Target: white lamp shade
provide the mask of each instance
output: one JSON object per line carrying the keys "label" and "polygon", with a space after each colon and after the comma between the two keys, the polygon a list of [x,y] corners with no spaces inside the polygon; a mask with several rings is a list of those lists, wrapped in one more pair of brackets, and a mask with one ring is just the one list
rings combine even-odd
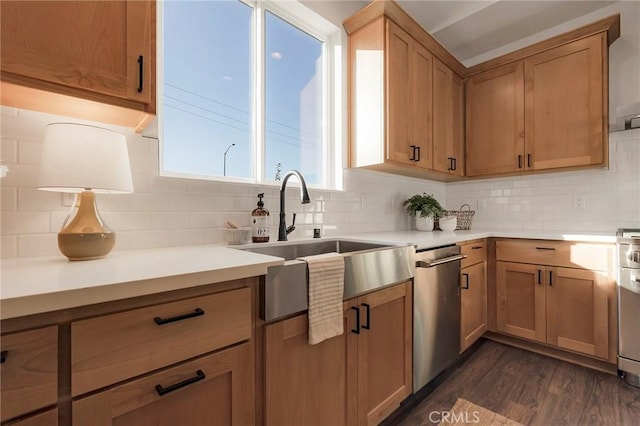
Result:
{"label": "white lamp shade", "polygon": [[47,126],[43,144],[42,159],[38,188],[42,190],[77,193],[89,189],[99,193],[124,193],[133,192],[133,187],[126,138],[119,133],[102,128],[86,125],[66,123],[55,123]]}

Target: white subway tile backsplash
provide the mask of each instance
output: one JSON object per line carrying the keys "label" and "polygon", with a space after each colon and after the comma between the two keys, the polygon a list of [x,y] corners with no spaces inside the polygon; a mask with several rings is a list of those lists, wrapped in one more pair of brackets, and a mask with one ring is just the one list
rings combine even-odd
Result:
{"label": "white subway tile backsplash", "polygon": [[2,164],[13,163],[18,163],[18,142],[14,139],[10,139],[2,137],[0,140],[0,159]]}
{"label": "white subway tile backsplash", "polygon": [[0,222],[0,228],[2,235],[40,234],[50,232],[49,224],[50,212],[14,211],[5,211],[1,213]]}
{"label": "white subway tile backsplash", "polygon": [[18,237],[15,235],[2,235],[0,238],[0,258],[14,258],[18,256],[17,241]]}
{"label": "white subway tile backsplash", "polygon": [[18,203],[17,200],[17,188],[6,187],[2,187],[0,190],[0,210],[5,211],[13,211],[17,210]]}
{"label": "white subway tile backsplash", "polygon": [[[412,194],[425,192],[433,195],[448,209],[459,209],[462,204],[470,204],[476,212],[473,228],[587,231],[611,232],[621,226],[640,227],[640,171],[637,167],[640,157],[640,130],[610,134],[610,169],[602,169],[465,181],[446,184],[365,170],[344,170],[345,191],[328,191],[310,188],[311,204],[301,205],[299,185],[292,178],[286,194],[287,223],[291,224],[291,213],[297,212],[296,229],[289,239],[311,238],[314,228],[320,228],[323,237],[379,231],[412,229],[414,223],[403,211],[402,202]],[[224,244],[224,225],[228,219],[240,226],[250,226],[250,212],[256,207],[257,193],[265,193],[265,206],[270,212],[270,234],[273,241],[277,240],[279,204],[279,186],[182,179],[158,176],[158,140],[133,134],[130,129],[118,129],[127,135],[135,193],[123,195],[98,195],[98,207],[107,224],[117,232],[116,250],[135,249],[206,243]],[[60,194],[36,191],[41,142],[46,124],[62,118],[39,113],[2,108],[3,123],[0,135],[0,158],[9,168],[9,174],[0,182],[2,191],[2,258],[57,254],[57,234],[70,208],[62,206]],[[584,209],[574,209],[574,195],[583,196],[586,204]]]}
{"label": "white subway tile backsplash", "polygon": [[61,255],[58,248],[57,237],[57,233],[55,234],[41,234],[29,235],[27,234],[18,236],[18,257],[49,256]]}

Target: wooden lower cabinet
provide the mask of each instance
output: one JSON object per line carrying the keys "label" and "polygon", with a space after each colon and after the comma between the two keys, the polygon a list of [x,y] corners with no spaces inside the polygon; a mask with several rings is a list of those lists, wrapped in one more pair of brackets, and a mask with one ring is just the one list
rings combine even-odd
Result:
{"label": "wooden lower cabinet", "polygon": [[[354,311],[355,301],[344,302],[344,334],[324,341],[315,345],[308,345],[308,316],[305,314],[264,326],[265,346],[265,425],[333,425],[337,426],[355,424],[355,410],[348,408],[356,402],[347,388],[349,382],[347,367],[350,356],[349,350],[354,350],[357,335],[350,332]],[[355,376],[356,371],[352,369],[348,373]]]}
{"label": "wooden lower cabinet", "polygon": [[400,402],[410,395],[412,387],[412,290],[411,283],[407,282],[364,295],[344,303],[344,316],[345,334],[309,346],[307,331],[308,323],[306,314],[265,326],[265,416],[267,425],[370,425],[379,423],[399,406]]}
{"label": "wooden lower cabinet", "polygon": [[615,282],[607,272],[498,261],[497,266],[497,327],[498,331],[604,359],[614,362],[610,354],[611,326],[615,319],[612,309],[615,309]]}
{"label": "wooden lower cabinet", "polygon": [[401,401],[410,395],[412,390],[412,320],[413,316],[412,287],[409,282],[358,297],[362,327],[357,339],[358,347],[357,355],[358,375],[358,424],[374,425],[379,423],[399,406]]}
{"label": "wooden lower cabinet", "polygon": [[72,405],[74,426],[127,425],[254,425],[255,406],[252,343],[244,343],[159,372],[75,401]]}
{"label": "wooden lower cabinet", "polygon": [[3,423],[3,425],[8,426],[54,426],[58,425],[58,409],[54,408],[44,412],[16,421],[7,423]]}
{"label": "wooden lower cabinet", "polygon": [[486,262],[482,261],[483,262],[461,269],[461,353],[465,350],[481,337],[487,329],[487,301]]}

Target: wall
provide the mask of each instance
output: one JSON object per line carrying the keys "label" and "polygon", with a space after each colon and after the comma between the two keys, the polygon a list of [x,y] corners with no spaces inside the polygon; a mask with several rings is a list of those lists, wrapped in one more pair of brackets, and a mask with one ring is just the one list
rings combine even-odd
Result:
{"label": "wall", "polygon": [[[106,223],[117,232],[116,250],[134,249],[224,242],[224,225],[229,219],[241,226],[249,226],[249,212],[256,207],[258,193],[265,192],[265,207],[271,210],[271,239],[276,241],[279,206],[279,188],[274,186],[238,184],[158,177],[158,144],[156,139],[132,134],[129,129],[113,128],[127,135],[135,193],[123,195],[98,195],[98,207]],[[1,189],[0,216],[1,254],[2,258],[57,255],[57,234],[69,210],[63,203],[61,194],[36,190],[41,147],[45,126],[51,122],[70,122],[68,118],[2,107],[0,157],[9,170],[8,175],[0,180]],[[327,191],[310,189],[312,203],[304,206],[299,203],[299,190],[291,179],[287,190],[286,209],[290,224],[292,212],[297,212],[296,229],[288,238],[312,237],[314,228],[321,228],[323,236],[390,230],[410,229],[411,223],[401,208],[402,201],[415,193],[426,191],[445,202],[445,184],[366,171],[344,170],[345,191]]]}
{"label": "wall", "polygon": [[[611,133],[609,137],[610,149],[610,166],[608,170],[598,169],[584,171],[552,173],[447,184],[447,205],[454,206],[469,203],[476,212],[474,219],[474,227],[495,229],[592,231],[613,233],[620,227],[640,228],[640,129]],[[578,207],[580,197],[584,200],[584,208]]]}

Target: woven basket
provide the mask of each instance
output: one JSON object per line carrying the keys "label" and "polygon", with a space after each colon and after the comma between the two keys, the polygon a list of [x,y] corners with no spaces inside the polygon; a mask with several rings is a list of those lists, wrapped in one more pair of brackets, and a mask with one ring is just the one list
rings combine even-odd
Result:
{"label": "woven basket", "polygon": [[[455,230],[470,230],[472,223],[473,217],[475,213],[468,204],[463,204],[459,210],[447,210],[446,212],[447,216],[457,216],[457,225]],[[469,210],[463,210],[466,206]]]}

